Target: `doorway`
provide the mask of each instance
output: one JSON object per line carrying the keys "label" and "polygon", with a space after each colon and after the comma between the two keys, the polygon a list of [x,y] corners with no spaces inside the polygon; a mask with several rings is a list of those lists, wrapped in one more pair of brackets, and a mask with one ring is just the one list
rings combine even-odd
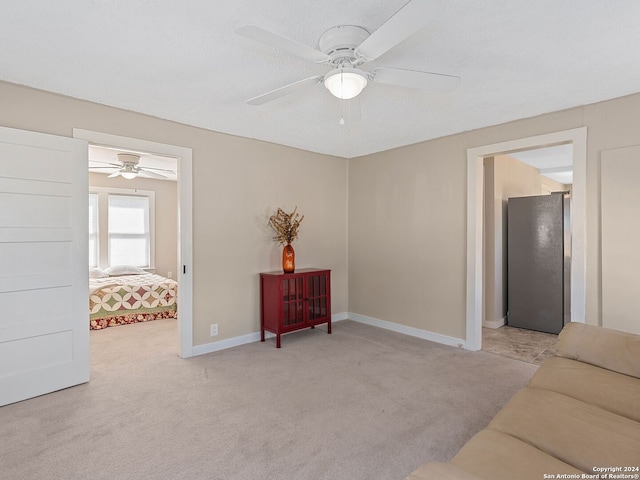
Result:
{"label": "doorway", "polygon": [[192,150],[189,148],[160,143],[79,129],[74,129],[73,134],[74,138],[86,139],[92,145],[121,148],[127,150],[139,151],[177,158],[178,233],[178,263],[180,271],[176,272],[176,277],[179,283],[178,296],[179,313],[178,318],[179,346],[179,357],[186,358],[193,356],[193,288],[192,263]]}
{"label": "doorway", "polygon": [[[484,158],[484,229],[482,350],[525,362],[539,364],[541,360],[555,353],[556,334],[515,327],[521,324],[523,311],[507,320],[510,304],[510,290],[506,287],[510,283],[507,257],[508,247],[508,205],[514,197],[528,197],[532,201],[548,203],[549,198],[544,198],[554,192],[570,192],[573,182],[572,143],[543,147]],[[545,293],[538,289],[538,296],[544,295],[544,308],[561,305],[569,319],[570,295],[564,299],[564,282],[560,282],[560,298],[547,294],[558,291],[558,273],[564,276],[569,274],[568,267],[562,264],[559,269],[556,263],[546,265],[545,275],[555,272],[556,276],[550,274],[549,281],[543,282],[546,287]],[[539,322],[544,316],[539,312],[535,313],[527,308],[529,319],[536,318]],[[554,316],[558,313],[561,327],[565,313],[557,311]],[[524,198],[519,206],[530,205]],[[519,279],[528,281],[530,274]],[[554,322],[553,329],[559,324]],[[548,205],[557,205],[556,201]]]}
{"label": "doorway", "polygon": [[573,152],[573,180],[572,231],[571,302],[572,321],[584,322],[585,306],[585,261],[586,211],[585,199],[586,193],[586,127],[581,128],[467,149],[467,296],[466,339],[465,348],[469,350],[480,350],[482,346],[482,335],[484,267],[483,261],[484,241],[483,237],[484,217],[484,158],[548,146],[571,144]]}

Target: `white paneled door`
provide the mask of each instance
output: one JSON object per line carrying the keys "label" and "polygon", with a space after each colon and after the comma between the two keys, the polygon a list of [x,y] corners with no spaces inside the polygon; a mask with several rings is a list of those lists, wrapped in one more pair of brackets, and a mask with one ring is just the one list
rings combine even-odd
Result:
{"label": "white paneled door", "polygon": [[0,127],[0,406],[12,403],[89,381],[88,260],[88,200],[87,141]]}

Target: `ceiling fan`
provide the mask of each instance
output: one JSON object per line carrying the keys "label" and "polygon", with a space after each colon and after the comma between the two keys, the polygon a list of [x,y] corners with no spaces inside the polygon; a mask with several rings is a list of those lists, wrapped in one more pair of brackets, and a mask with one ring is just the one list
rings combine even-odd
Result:
{"label": "ceiling fan", "polygon": [[313,76],[284,86],[248,100],[249,105],[261,105],[312,85],[323,83],[328,90],[339,99],[348,100],[360,94],[370,81],[410,88],[441,92],[450,92],[458,86],[460,80],[457,76],[387,67],[380,67],[367,71],[360,68],[364,63],[373,61],[416,32],[439,14],[443,8],[440,0],[411,0],[373,33],[369,33],[365,28],[351,25],[341,25],[333,27],[322,34],[318,42],[318,50],[253,25],[240,26],[235,33],[248,38],[271,45],[317,63],[327,63],[332,69],[324,75]]}
{"label": "ceiling fan", "polygon": [[101,162],[109,165],[110,166],[99,167],[90,167],[91,170],[100,169],[112,169],[117,166],[118,170],[107,176],[110,178],[121,176],[127,179],[132,179],[138,176],[156,179],[164,179],[168,178],[167,176],[151,171],[154,170],[176,173],[171,170],[152,167],[138,167],[140,156],[138,155],[126,153],[118,153],[117,155],[119,163]]}

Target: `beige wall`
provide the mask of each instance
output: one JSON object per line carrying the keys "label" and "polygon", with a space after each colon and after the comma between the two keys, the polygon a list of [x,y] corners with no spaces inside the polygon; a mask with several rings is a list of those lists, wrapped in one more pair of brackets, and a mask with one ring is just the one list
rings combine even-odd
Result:
{"label": "beige wall", "polygon": [[176,279],[178,270],[178,217],[177,182],[150,179],[138,177],[129,181],[121,177],[108,178],[107,174],[89,173],[89,186],[146,190],[155,192],[155,263],[156,273],[168,277],[168,272],[172,272],[172,278]]}
{"label": "beige wall", "polygon": [[533,196],[542,194],[543,185],[548,186],[553,191],[562,191],[567,190],[566,186],[549,178],[541,176],[537,169],[507,155],[501,155],[485,159],[485,214],[484,231],[485,235],[484,252],[484,314],[483,321],[490,322],[485,326],[492,326],[496,327],[502,324],[507,312],[507,264],[506,259],[507,237],[507,205],[509,197]]}
{"label": "beige wall", "polygon": [[[191,127],[144,115],[0,82],[0,126],[72,137],[73,127],[186,147],[193,149],[193,250],[194,346],[259,331],[259,272],[280,269],[280,249],[265,226],[269,215],[278,207],[291,210],[297,205],[305,217],[296,247],[296,267],[324,267],[332,269],[332,309],[334,313],[347,312],[347,216],[347,160]],[[210,338],[209,325],[219,323],[219,336]]]}
{"label": "beige wall", "polygon": [[[277,206],[290,209],[297,205],[306,216],[296,248],[298,266],[317,266],[333,268],[333,311],[356,313],[457,338],[465,338],[466,264],[466,150],[470,148],[585,126],[588,131],[587,159],[586,322],[601,324],[600,245],[600,155],[603,150],[639,145],[640,94],[489,127],[358,158],[347,160],[198,129],[150,117],[0,82],[0,126],[71,136],[74,127],[193,148],[194,244],[194,344],[201,344],[254,332],[258,330],[258,271],[279,269],[279,251],[264,223]],[[220,336],[212,339],[208,333],[210,323],[220,323]],[[347,272],[347,203],[349,276]]]}
{"label": "beige wall", "polygon": [[349,259],[350,311],[356,313],[461,339],[465,339],[466,263],[466,150],[471,148],[586,126],[588,130],[586,212],[587,229],[586,248],[586,322],[601,325],[600,244],[600,153],[605,150],[640,144],[640,134],[637,129],[640,113],[640,93],[630,96],[468,132],[350,160],[349,169]]}
{"label": "beige wall", "polygon": [[[552,193],[550,192],[567,191],[571,191],[572,186],[571,184],[567,185],[561,183],[547,177],[541,176],[541,194]],[[550,191],[545,191],[548,189]]]}
{"label": "beige wall", "polygon": [[458,338],[464,338],[465,291],[466,163],[457,136],[436,140],[350,160],[349,165],[349,304],[351,312],[382,320],[422,329]]}

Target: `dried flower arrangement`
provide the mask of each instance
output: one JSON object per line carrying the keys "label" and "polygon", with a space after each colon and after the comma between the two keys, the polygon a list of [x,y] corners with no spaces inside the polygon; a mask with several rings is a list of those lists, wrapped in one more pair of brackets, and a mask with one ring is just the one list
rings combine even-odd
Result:
{"label": "dried flower arrangement", "polygon": [[304,215],[300,216],[296,207],[293,212],[287,213],[279,208],[275,214],[270,217],[268,224],[277,234],[272,238],[278,241],[282,245],[289,244],[298,237],[298,229],[304,218]]}

